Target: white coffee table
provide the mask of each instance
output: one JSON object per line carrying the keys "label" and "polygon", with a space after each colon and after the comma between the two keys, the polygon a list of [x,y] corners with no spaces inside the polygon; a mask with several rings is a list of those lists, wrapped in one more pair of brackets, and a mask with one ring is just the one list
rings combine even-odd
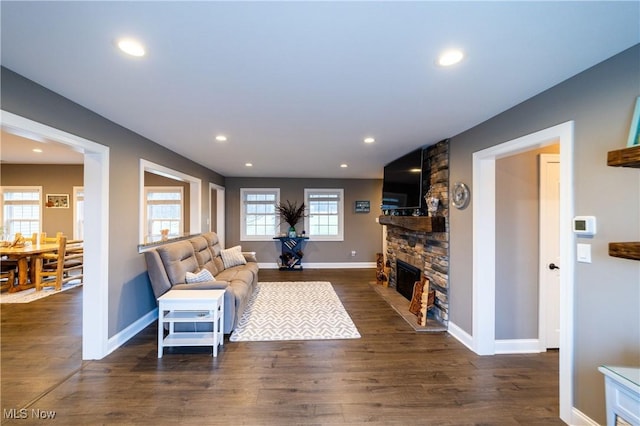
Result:
{"label": "white coffee table", "polygon": [[[158,299],[159,310],[158,319],[158,358],[162,357],[164,347],[189,346],[213,346],[213,356],[217,358],[218,346],[223,346],[224,334],[224,296],[225,290],[170,290]],[[213,328],[212,332],[185,331],[175,332],[174,327],[175,323],[213,323]],[[164,336],[164,324],[168,324],[169,330],[168,336]]]}

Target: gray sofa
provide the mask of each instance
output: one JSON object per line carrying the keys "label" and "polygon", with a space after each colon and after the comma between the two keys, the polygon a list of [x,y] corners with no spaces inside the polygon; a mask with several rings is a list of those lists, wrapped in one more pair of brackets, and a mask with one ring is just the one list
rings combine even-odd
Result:
{"label": "gray sofa", "polygon": [[[209,232],[184,240],[164,244],[144,252],[149,276],[156,299],[171,289],[185,289],[189,290],[208,289],[226,289],[224,300],[224,333],[230,333],[235,328],[243,313],[258,281],[258,265],[254,253],[243,252],[247,264],[225,268],[224,264],[220,255],[221,249],[217,234],[213,232]],[[202,269],[208,269],[216,280],[197,283],[186,283],[186,275],[188,271],[194,273]]]}

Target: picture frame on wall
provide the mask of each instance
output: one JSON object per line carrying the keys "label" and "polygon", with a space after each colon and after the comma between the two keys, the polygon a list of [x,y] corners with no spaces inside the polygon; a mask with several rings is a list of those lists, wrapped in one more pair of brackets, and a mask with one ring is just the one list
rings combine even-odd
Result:
{"label": "picture frame on wall", "polygon": [[46,200],[45,204],[47,208],[69,208],[69,194],[46,194]]}
{"label": "picture frame on wall", "polygon": [[640,145],[640,97],[637,97],[635,105],[634,113],[632,119],[628,138],[627,147],[630,147]]}
{"label": "picture frame on wall", "polygon": [[366,200],[357,200],[359,201],[355,201],[355,212],[358,213],[369,213],[370,211],[370,201]]}

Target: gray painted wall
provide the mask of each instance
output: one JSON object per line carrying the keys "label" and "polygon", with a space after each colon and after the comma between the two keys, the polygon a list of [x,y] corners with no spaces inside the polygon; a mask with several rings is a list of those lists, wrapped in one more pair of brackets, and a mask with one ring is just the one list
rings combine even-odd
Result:
{"label": "gray painted wall", "polygon": [[[576,239],[592,244],[592,263],[575,263],[575,335],[574,406],[597,422],[605,424],[605,411],[603,378],[596,368],[601,364],[640,365],[640,262],[608,257],[608,241],[638,241],[640,237],[640,172],[635,169],[607,167],[606,162],[607,151],[625,147],[636,97],[640,94],[640,44],[564,82],[453,138],[450,147],[450,180],[467,182],[473,192],[472,167],[472,153],[571,120],[575,123],[574,144],[574,184],[575,213],[579,215],[595,215],[598,220],[598,234],[592,239]],[[471,242],[473,203],[465,210],[452,209],[450,215],[450,238],[451,260],[450,277],[451,299],[451,321],[468,333],[472,334],[472,246]]]}
{"label": "gray painted wall", "polygon": [[559,153],[559,145],[553,145],[542,149],[532,150],[500,159],[496,161],[496,221],[499,225],[496,229],[496,281],[495,285],[496,299],[496,339],[533,339],[538,337],[539,228],[539,172],[538,159],[540,153]]}
{"label": "gray painted wall", "polygon": [[[280,243],[273,241],[240,241],[240,188],[280,188],[280,202],[288,200],[299,204],[304,202],[304,188],[343,188],[345,200],[344,216],[345,224],[343,242],[318,241],[307,241],[304,253],[303,264],[308,262],[319,263],[340,262],[375,262],[375,254],[382,251],[382,226],[375,221],[380,214],[382,187],[382,180],[350,179],[298,179],[276,178],[231,178],[226,178],[226,246],[242,245],[243,250],[256,251],[258,255],[258,261],[262,263],[275,263],[280,255]],[[371,213],[354,213],[354,204],[355,200],[370,200]],[[356,257],[351,257],[351,250],[356,250]],[[287,230],[283,227],[283,232]]]}
{"label": "gray painted wall", "polygon": [[44,124],[110,147],[109,206],[109,317],[108,332],[111,337],[154,309],[156,305],[148,279],[144,257],[137,252],[139,219],[139,162],[141,158],[199,178],[203,180],[202,197],[202,230],[209,229],[207,224],[209,197],[208,182],[224,185],[224,178],[218,174],[110,121],[3,67],[1,71],[2,109]]}

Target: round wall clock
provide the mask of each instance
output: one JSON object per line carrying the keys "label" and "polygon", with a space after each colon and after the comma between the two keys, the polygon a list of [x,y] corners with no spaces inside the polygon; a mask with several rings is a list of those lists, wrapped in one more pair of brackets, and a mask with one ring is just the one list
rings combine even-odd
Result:
{"label": "round wall clock", "polygon": [[466,184],[460,182],[456,182],[453,186],[451,193],[451,202],[453,206],[459,209],[463,209],[468,205],[470,193],[468,188]]}

